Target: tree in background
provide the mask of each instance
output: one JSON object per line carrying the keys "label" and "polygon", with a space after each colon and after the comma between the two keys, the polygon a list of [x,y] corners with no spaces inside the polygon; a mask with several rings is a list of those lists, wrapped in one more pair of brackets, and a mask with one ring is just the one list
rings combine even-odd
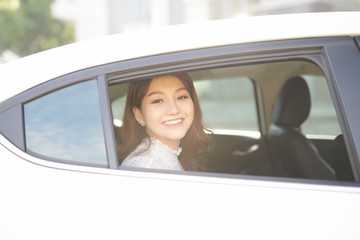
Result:
{"label": "tree in background", "polygon": [[71,25],[61,21],[52,17],[51,12],[51,5],[54,0],[0,0],[0,55],[8,49],[20,57],[55,47],[69,43],[74,42],[74,30]]}

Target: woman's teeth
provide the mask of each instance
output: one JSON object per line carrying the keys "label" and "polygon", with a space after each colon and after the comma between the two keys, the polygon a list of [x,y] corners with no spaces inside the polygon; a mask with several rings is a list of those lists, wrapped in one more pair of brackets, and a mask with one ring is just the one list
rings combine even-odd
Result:
{"label": "woman's teeth", "polygon": [[183,119],[175,119],[177,120],[172,120],[164,122],[164,125],[172,125],[177,124],[183,121],[181,120]]}

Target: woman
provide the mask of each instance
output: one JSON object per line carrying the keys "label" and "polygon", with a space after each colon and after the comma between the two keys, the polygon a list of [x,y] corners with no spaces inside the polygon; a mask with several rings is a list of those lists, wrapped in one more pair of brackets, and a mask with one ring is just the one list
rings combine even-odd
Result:
{"label": "woman", "polygon": [[192,81],[187,74],[174,74],[131,83],[128,90],[127,98],[123,121],[123,126],[120,130],[120,137],[122,142],[118,149],[119,157],[122,166],[177,170],[200,170],[203,160],[202,153],[208,148],[210,140],[208,135],[204,131],[205,129],[202,123],[202,116],[199,104]]}

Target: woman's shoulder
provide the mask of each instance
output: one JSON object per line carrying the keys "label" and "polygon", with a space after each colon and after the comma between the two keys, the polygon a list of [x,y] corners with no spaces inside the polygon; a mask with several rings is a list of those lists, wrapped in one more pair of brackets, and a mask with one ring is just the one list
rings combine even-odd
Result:
{"label": "woman's shoulder", "polygon": [[146,149],[147,145],[146,147],[147,144],[143,141],[129,156],[125,158],[121,165],[121,166],[132,167],[150,168],[153,165],[154,159],[149,153],[148,149]]}
{"label": "woman's shoulder", "polygon": [[181,150],[177,152],[167,149],[170,147],[165,147],[157,142],[150,139],[144,139],[140,145],[129,155],[125,158],[121,165],[126,167],[147,168],[159,169],[178,170],[183,170],[183,169],[177,157]]}
{"label": "woman's shoulder", "polygon": [[145,156],[134,156],[127,158],[122,162],[121,166],[129,167],[146,168],[150,168],[153,166],[153,162],[154,162],[152,158]]}

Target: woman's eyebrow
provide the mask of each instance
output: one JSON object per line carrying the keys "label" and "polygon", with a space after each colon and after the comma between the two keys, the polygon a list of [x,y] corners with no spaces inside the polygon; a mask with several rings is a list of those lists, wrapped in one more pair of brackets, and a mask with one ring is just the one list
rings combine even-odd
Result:
{"label": "woman's eyebrow", "polygon": [[[154,92],[151,92],[145,96],[147,97],[151,97],[151,96],[159,94],[160,96],[160,94],[164,94],[164,92],[160,91],[152,91]],[[175,92],[179,92],[185,90],[183,91],[188,91],[185,87],[182,87],[177,89],[176,88]]]}
{"label": "woman's eyebrow", "polygon": [[150,96],[159,94],[163,94],[163,92],[161,91],[154,91],[146,95],[146,97],[150,97]]}
{"label": "woman's eyebrow", "polygon": [[183,88],[179,88],[175,91],[178,92],[179,92],[183,90],[188,91],[185,87],[181,87]]}

